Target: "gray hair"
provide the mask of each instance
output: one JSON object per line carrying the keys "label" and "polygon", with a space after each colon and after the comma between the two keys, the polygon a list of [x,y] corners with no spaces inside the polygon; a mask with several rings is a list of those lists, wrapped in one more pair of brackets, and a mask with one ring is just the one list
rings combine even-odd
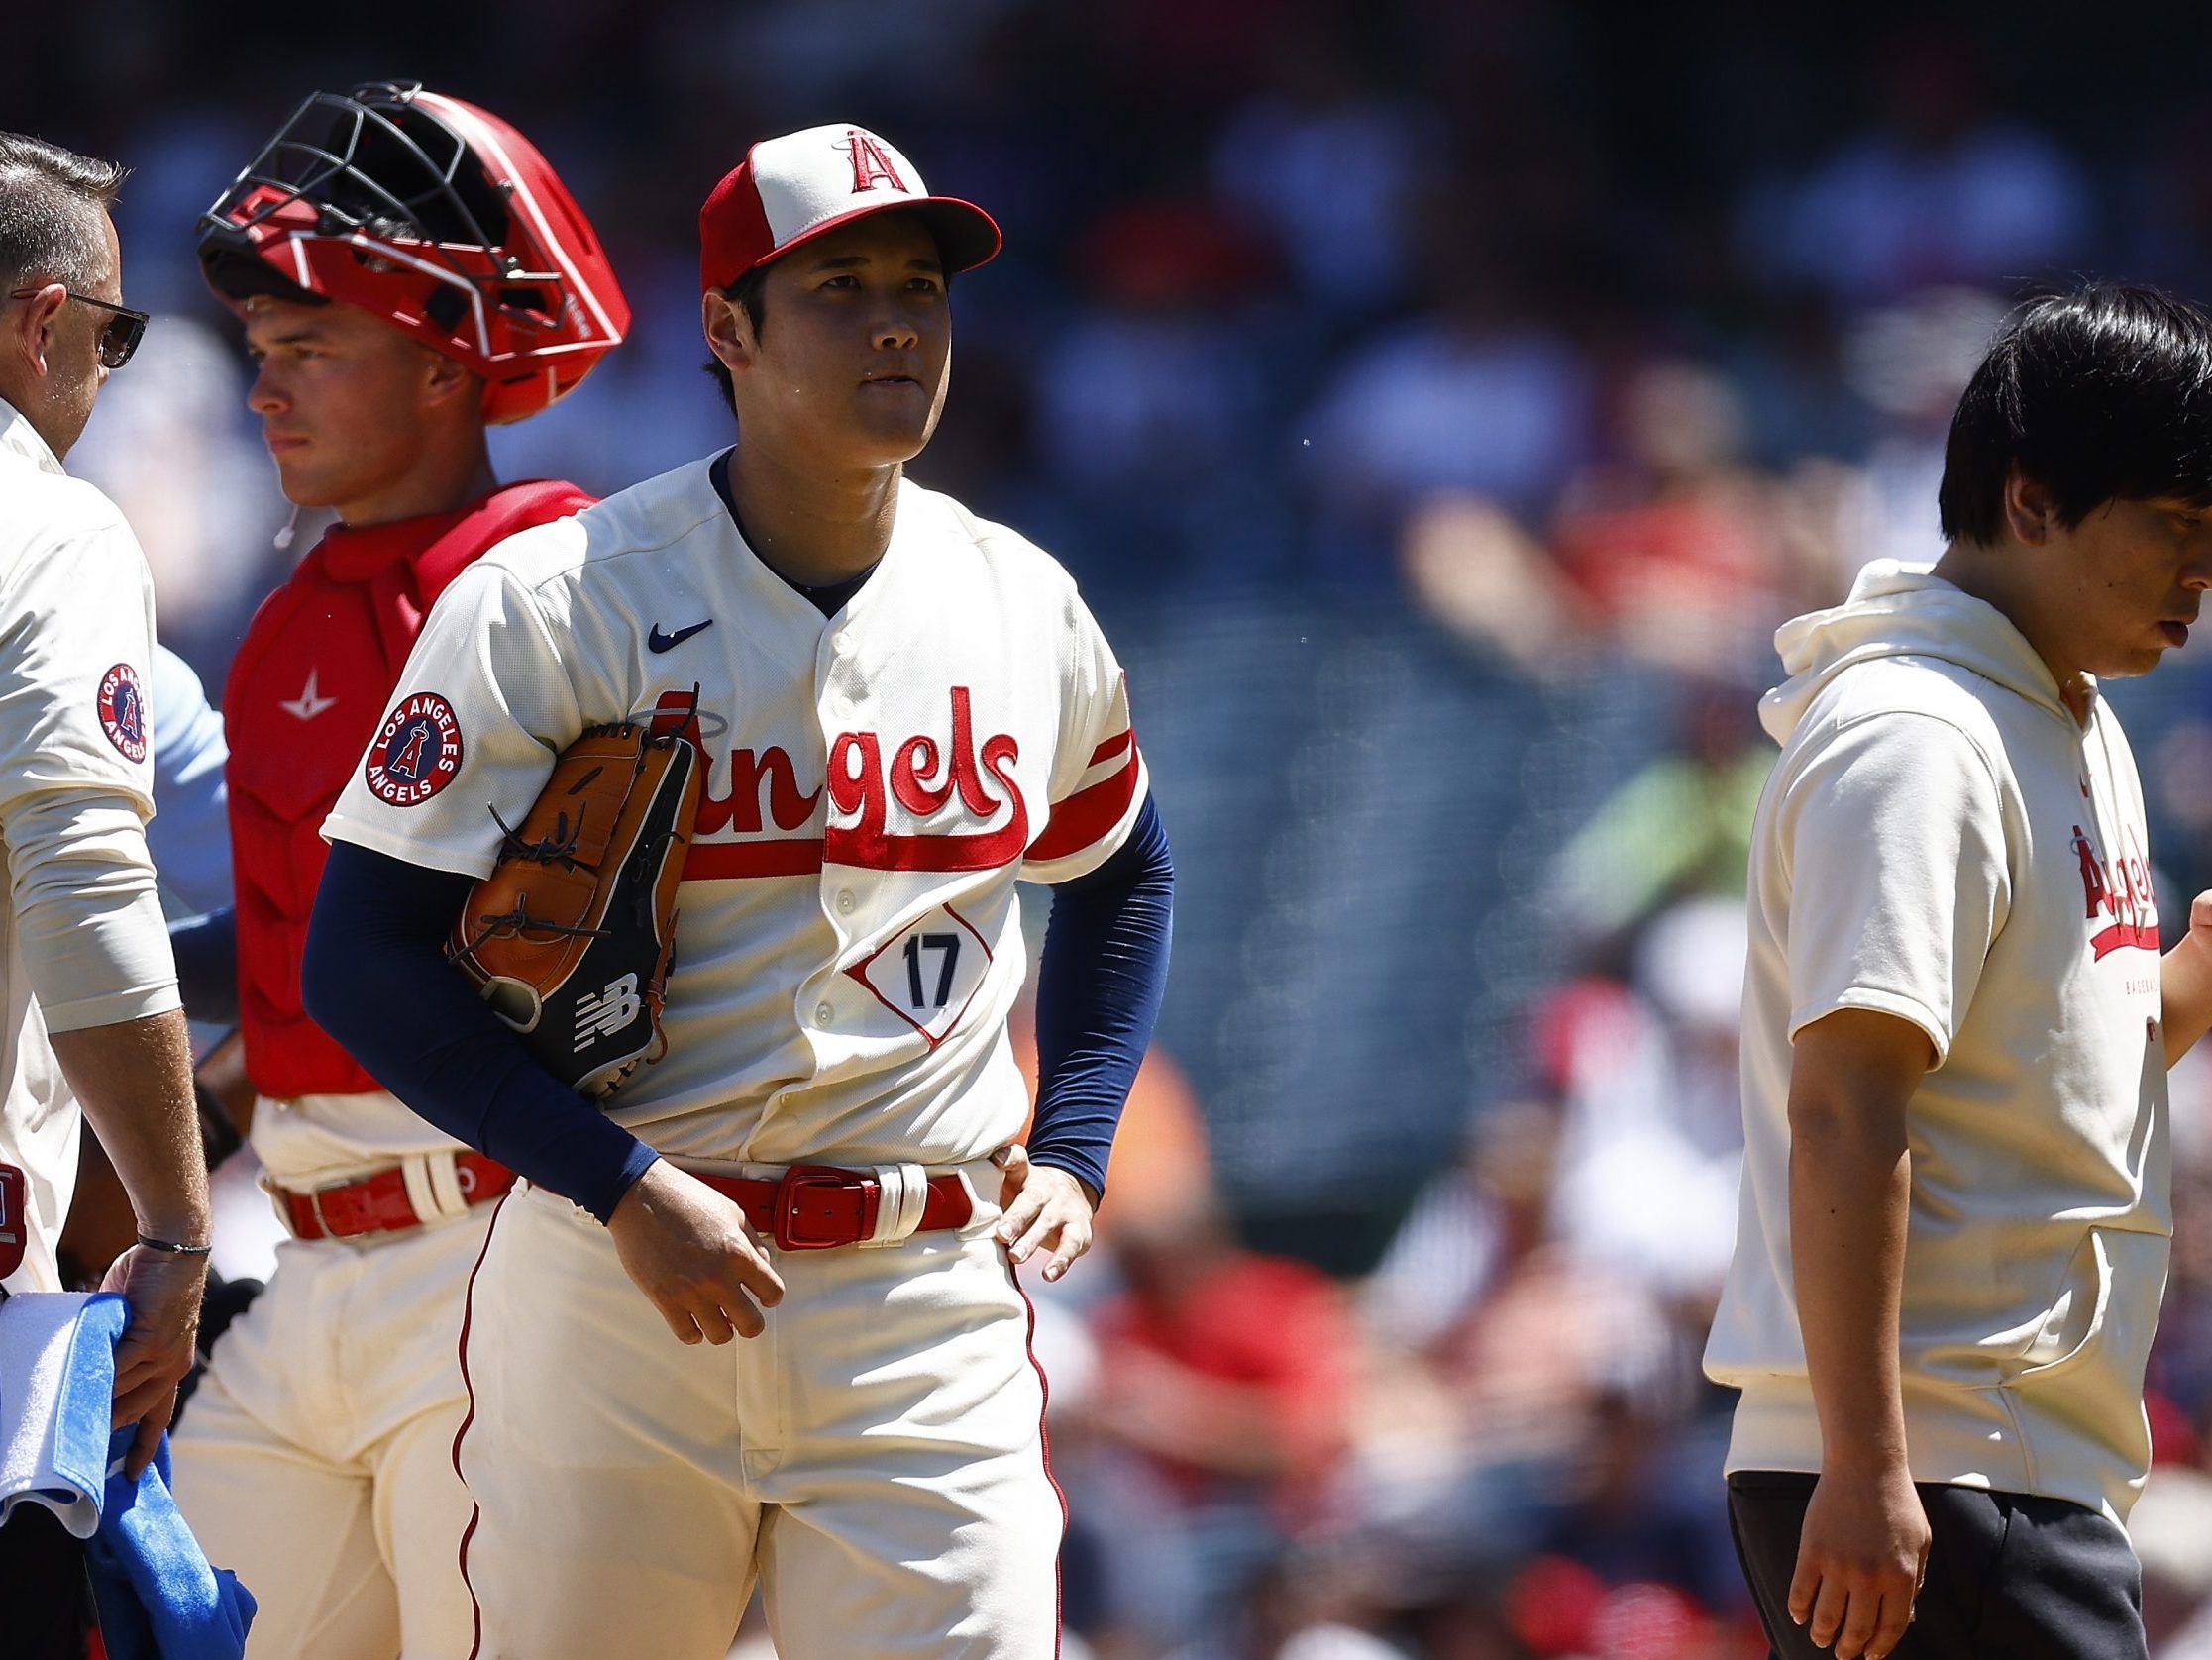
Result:
{"label": "gray hair", "polygon": [[100,221],[120,190],[128,169],[116,163],[84,156],[35,137],[0,130],[0,294],[36,281],[59,281],[74,288],[97,282],[107,261]]}

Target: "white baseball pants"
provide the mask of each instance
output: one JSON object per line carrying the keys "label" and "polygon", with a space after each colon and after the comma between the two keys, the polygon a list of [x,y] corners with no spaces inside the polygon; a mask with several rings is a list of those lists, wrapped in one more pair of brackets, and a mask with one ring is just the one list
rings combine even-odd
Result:
{"label": "white baseball pants", "polygon": [[1051,1660],[1058,1641],[1057,1556],[1065,1515],[1044,1462],[1042,1377],[1029,1353],[1030,1310],[994,1239],[999,1173],[985,1162],[969,1169],[983,1202],[968,1226],[878,1248],[775,1253],[788,1293],[759,1338],[684,1346],[624,1273],[604,1229],[564,1201],[523,1185],[501,1203],[471,1291],[465,1367],[474,1404],[459,1463],[477,1510],[464,1558],[485,1660],[723,1660],[757,1576],[781,1660]]}
{"label": "white baseball pants", "polygon": [[247,1660],[459,1660],[469,1652],[474,1622],[457,1551],[471,1508],[451,1458],[466,1404],[457,1354],[464,1291],[489,1222],[489,1205],[407,1232],[363,1241],[285,1241],[268,1287],[221,1337],[172,1447],[175,1497],[211,1561],[235,1571],[259,1603]]}

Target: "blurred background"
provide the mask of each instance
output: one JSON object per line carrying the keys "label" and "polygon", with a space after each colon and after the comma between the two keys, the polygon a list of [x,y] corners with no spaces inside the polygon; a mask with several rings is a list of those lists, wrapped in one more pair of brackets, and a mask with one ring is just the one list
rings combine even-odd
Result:
{"label": "blurred background", "polygon": [[[313,536],[275,548],[286,512],[244,403],[244,359],[191,261],[192,220],[308,89],[416,77],[515,120],[551,157],[604,235],[639,316],[633,338],[565,405],[494,440],[501,470],[614,489],[730,441],[696,332],[695,207],[752,139],[831,119],[866,123],[1005,226],[1006,255],[958,285],[956,372],[945,427],[912,473],[1038,540],[1073,568],[1120,651],[1180,872],[1175,973],[1160,1037],[1117,1148],[1099,1251],[1042,1302],[1054,1460],[1075,1516],[1063,1567],[1070,1652],[1131,1660],[1734,1660],[1762,1653],[1743,1607],[1718,1483],[1728,1403],[1696,1362],[1733,1234],[1738,1142],[1735,1063],[1746,829],[1771,750],[1754,719],[1781,618],[1837,600],[1870,558],[1934,558],[1941,446],[1954,398],[2006,306],[2041,285],[2123,275],[2212,299],[2212,10],[2153,4],[2106,25],[2071,7],[1540,4],[1537,0],[386,0],[372,8],[104,1],[16,9],[0,58],[0,121],[134,166],[120,209],[127,297],[159,317],[70,462],[121,499],[155,562],[163,634],[218,689],[247,616]],[[2174,1079],[2180,1242],[2152,1387],[2160,1465],[2135,1523],[2159,1660],[2212,1656],[2212,1074],[2192,1059]],[[2212,877],[2212,667],[2201,644],[2116,696],[2144,766],[2169,932]],[[266,1244],[251,1203],[231,1215],[234,1265]]]}

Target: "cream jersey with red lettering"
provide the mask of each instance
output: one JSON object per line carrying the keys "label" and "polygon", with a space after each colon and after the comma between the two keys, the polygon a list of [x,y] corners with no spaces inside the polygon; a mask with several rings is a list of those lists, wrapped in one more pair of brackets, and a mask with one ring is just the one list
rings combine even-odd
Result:
{"label": "cream jersey with red lettering", "polygon": [[[414,864],[481,878],[492,869],[504,821],[520,824],[562,751],[588,725],[644,715],[697,689],[707,770],[700,813],[685,861],[665,1018],[667,1056],[626,1083],[610,1113],[665,1155],[701,1161],[953,1164],[987,1154],[1019,1132],[1029,1105],[1005,1027],[1025,971],[1016,881],[1063,882],[1097,869],[1127,838],[1148,789],[1119,665],[1063,568],[1020,536],[909,481],[900,483],[893,536],[880,565],[842,610],[827,618],[748,549],[701,460],[501,543],[455,581],[429,617],[387,716],[324,833]],[[600,999],[607,1019],[626,1015],[627,987]]]}

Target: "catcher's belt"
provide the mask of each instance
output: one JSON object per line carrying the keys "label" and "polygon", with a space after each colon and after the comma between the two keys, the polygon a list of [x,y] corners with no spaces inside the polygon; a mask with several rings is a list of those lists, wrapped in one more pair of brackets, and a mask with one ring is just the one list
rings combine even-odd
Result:
{"label": "catcher's belt", "polygon": [[548,1071],[588,1096],[610,1095],[635,1069],[666,1052],[660,1019],[674,944],[677,888],[702,786],[697,750],[675,721],[657,720],[652,727],[625,722],[588,728],[560,757],[547,783],[518,829],[506,826],[495,869],[474,888],[448,944],[448,954]]}
{"label": "catcher's belt", "polygon": [[515,1184],[514,1172],[474,1151],[430,1154],[354,1180],[312,1190],[288,1189],[263,1176],[262,1184],[290,1233],[297,1239],[349,1238],[411,1229],[434,1217],[461,1213],[501,1196]]}

